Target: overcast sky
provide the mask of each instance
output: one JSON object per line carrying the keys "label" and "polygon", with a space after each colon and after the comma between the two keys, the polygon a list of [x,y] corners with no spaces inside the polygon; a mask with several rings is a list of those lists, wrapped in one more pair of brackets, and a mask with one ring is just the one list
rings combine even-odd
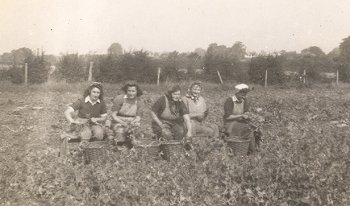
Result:
{"label": "overcast sky", "polygon": [[154,52],[172,51],[176,50],[182,52],[192,51],[198,47],[206,49],[210,43],[216,43],[231,46],[237,41],[243,42],[249,51],[259,52],[263,50],[270,52],[283,50],[292,51],[299,51],[310,46],[319,46],[323,51],[328,52],[339,45],[343,38],[350,36],[350,0],[344,0],[283,0],[122,0],[0,0],[0,54],[22,47],[34,48],[43,48],[47,54],[55,54],[77,52],[82,54],[90,52],[106,53],[108,47],[114,42],[120,43],[125,50],[137,50],[142,49]]}

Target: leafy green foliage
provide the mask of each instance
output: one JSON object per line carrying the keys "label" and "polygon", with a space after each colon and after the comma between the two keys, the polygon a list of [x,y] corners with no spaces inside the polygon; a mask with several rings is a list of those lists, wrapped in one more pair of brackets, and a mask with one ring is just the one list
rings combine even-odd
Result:
{"label": "leafy green foliage", "polygon": [[58,75],[60,79],[64,79],[68,82],[73,82],[86,81],[88,76],[87,71],[82,58],[77,54],[66,54],[61,57],[58,64]]}
{"label": "leafy green foliage", "polygon": [[[58,158],[59,135],[66,126],[62,113],[68,102],[80,96],[78,93],[38,91],[18,94],[2,91],[8,97],[16,101],[27,101],[30,108],[40,100],[44,109],[39,112],[28,109],[21,110],[22,116],[4,115],[15,108],[11,105],[3,105],[4,123],[19,131],[15,133],[3,127],[4,136],[1,148],[6,151],[1,163],[0,189],[6,188],[0,197],[0,204],[16,205],[18,199],[11,198],[14,192],[46,205],[255,205],[350,205],[349,173],[350,133],[347,127],[342,125],[350,125],[349,98],[345,89],[323,89],[294,90],[256,89],[247,94],[252,104],[252,112],[260,118],[259,123],[264,135],[259,153],[244,157],[233,156],[226,144],[220,139],[198,138],[194,140],[194,149],[183,154],[175,161],[166,162],[157,157],[151,158],[139,155],[137,150],[111,151],[106,164],[95,164],[83,165],[82,154],[77,150],[66,160]],[[209,114],[207,122],[221,125],[224,97],[231,95],[231,91],[222,91],[221,87],[206,86],[204,97],[208,100]],[[160,93],[151,92],[142,96],[148,108]],[[142,126],[145,130],[150,128],[150,117],[146,115],[142,120]],[[121,85],[114,85],[109,91],[114,91]],[[33,130],[27,129],[30,124],[34,124]],[[10,143],[14,144],[10,147],[3,147]],[[52,124],[58,126],[53,129]]]}
{"label": "leafy green foliage", "polygon": [[251,81],[255,83],[262,84],[264,84],[265,78],[265,72],[267,69],[268,73],[268,76],[267,81],[269,85],[281,84],[282,83],[284,79],[284,75],[282,69],[281,63],[281,59],[277,56],[267,55],[269,56],[259,55],[261,56],[253,57],[251,60],[250,67],[248,73]]}

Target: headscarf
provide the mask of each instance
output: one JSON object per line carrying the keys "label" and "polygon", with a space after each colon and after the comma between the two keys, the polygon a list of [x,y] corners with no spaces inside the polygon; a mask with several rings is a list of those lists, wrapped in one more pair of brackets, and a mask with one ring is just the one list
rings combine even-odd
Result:
{"label": "headscarf", "polygon": [[200,96],[193,96],[192,91],[191,91],[193,87],[197,85],[197,86],[201,87],[201,82],[193,82],[190,86],[187,91],[186,97],[189,98],[195,102],[196,102],[198,101]]}
{"label": "headscarf", "polygon": [[249,92],[250,90],[248,85],[246,84],[239,84],[235,86],[236,93],[241,92]]}

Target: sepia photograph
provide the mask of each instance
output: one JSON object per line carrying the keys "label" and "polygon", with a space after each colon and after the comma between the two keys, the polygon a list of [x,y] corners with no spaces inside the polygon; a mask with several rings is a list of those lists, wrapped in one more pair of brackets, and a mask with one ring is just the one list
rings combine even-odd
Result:
{"label": "sepia photograph", "polygon": [[308,0],[283,1],[279,0],[150,0],[146,1],[134,0],[0,0],[0,205],[9,206],[241,206],[350,206],[350,22],[350,1]]}

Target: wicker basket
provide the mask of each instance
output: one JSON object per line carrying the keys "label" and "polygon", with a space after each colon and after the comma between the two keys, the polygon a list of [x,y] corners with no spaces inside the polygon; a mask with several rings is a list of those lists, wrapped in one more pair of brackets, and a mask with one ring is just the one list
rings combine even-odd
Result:
{"label": "wicker basket", "polygon": [[182,142],[178,140],[168,140],[161,143],[159,149],[160,147],[161,156],[163,159],[168,161],[177,159],[178,158],[182,155],[184,154],[184,148]]}
{"label": "wicker basket", "polygon": [[93,163],[94,164],[105,164],[108,159],[109,156],[108,155],[109,147],[107,142],[103,141],[97,141],[95,142],[90,142],[85,145],[82,148],[84,163],[87,164]]}
{"label": "wicker basket", "polygon": [[244,156],[248,154],[249,146],[249,145],[251,141],[250,139],[231,138],[226,140],[227,144],[232,150],[234,154],[234,155],[239,156]]}
{"label": "wicker basket", "polygon": [[135,147],[139,156],[144,157],[153,157],[151,158],[158,156],[159,152],[159,142],[153,139],[140,139],[136,141]]}

